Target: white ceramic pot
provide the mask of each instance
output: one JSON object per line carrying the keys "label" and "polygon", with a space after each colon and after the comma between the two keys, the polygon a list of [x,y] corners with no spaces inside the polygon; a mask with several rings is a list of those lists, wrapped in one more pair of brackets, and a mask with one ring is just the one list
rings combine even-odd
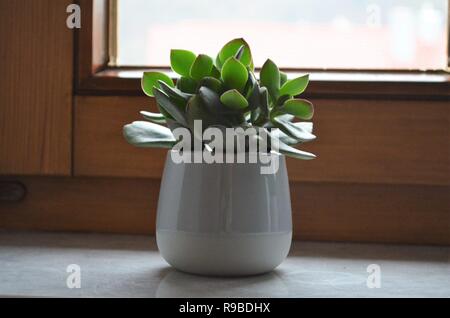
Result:
{"label": "white ceramic pot", "polygon": [[186,272],[205,275],[234,276],[261,274],[272,270],[282,262],[289,252],[292,236],[292,220],[288,178],[284,155],[271,153],[272,160],[279,160],[279,170],[273,174],[261,174],[261,163],[174,163],[168,151],[160,192],[157,215],[157,225],[156,234],[158,247],[164,259],[176,269]]}

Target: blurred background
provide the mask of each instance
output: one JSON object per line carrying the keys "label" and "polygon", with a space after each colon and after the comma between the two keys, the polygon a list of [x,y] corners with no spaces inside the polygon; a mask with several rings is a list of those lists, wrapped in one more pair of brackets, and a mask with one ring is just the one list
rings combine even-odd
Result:
{"label": "blurred background", "polygon": [[118,0],[118,34],[117,65],[169,66],[169,52],[172,47],[189,49],[195,52],[213,55],[220,50],[220,43],[225,43],[230,39],[243,36],[252,46],[256,66],[261,66],[268,56],[284,68],[329,69],[386,69],[441,70],[447,67],[447,0],[326,0],[322,1],[306,0],[235,0],[221,1],[199,0]]}

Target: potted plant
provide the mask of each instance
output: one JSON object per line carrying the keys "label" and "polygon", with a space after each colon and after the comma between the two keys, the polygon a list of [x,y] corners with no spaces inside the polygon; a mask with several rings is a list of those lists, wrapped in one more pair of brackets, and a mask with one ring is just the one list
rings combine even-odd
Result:
{"label": "potted plant", "polygon": [[[159,113],[144,111],[140,112],[145,121],[137,121],[124,126],[124,136],[129,143],[139,147],[158,147],[169,148],[163,175],[158,206],[156,235],[158,248],[166,261],[177,269],[192,273],[210,275],[247,275],[263,273],[272,270],[282,262],[289,252],[292,236],[291,207],[285,155],[301,159],[314,159],[315,155],[291,147],[314,139],[312,122],[297,122],[293,119],[310,120],[313,115],[313,106],[309,101],[295,97],[306,89],[308,82],[308,74],[288,81],[286,74],[280,71],[274,62],[268,59],[260,70],[260,80],[255,75],[251,49],[244,39],[235,39],[225,44],[215,59],[203,54],[198,55],[186,50],[171,50],[171,68],[180,76],[175,83],[168,75],[158,72],[145,72],[142,79],[142,88],[145,94],[156,99]],[[277,162],[276,168],[269,173],[263,171],[267,164]],[[228,130],[240,131],[233,135]],[[251,147],[256,140],[257,147]],[[233,161],[240,155],[241,160]]]}

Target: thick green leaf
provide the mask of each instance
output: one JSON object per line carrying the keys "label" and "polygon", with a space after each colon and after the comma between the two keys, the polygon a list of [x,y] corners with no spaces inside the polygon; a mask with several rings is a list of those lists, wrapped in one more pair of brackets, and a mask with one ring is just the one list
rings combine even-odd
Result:
{"label": "thick green leaf", "polygon": [[281,97],[282,95],[286,95],[295,96],[300,94],[303,93],[307,86],[309,81],[309,74],[302,76],[288,81],[284,83],[280,89],[279,95],[280,93]]}
{"label": "thick green leaf", "polygon": [[219,53],[216,59],[216,65],[218,66],[219,70],[227,60],[231,57],[235,57],[241,47],[244,46],[243,51],[239,60],[246,66],[248,66],[252,71],[254,67],[250,48],[247,42],[242,38],[238,38],[232,40],[226,44],[224,46]]}
{"label": "thick green leaf", "polygon": [[200,97],[198,101],[201,101],[201,109],[207,112],[206,124],[210,126],[211,125],[221,125],[229,127],[233,127],[241,124],[245,119],[242,113],[235,110],[231,109],[226,106],[221,102],[218,94],[212,90],[206,87],[201,87],[197,96]]}
{"label": "thick green leaf", "polygon": [[292,122],[295,118],[296,117],[290,114],[283,114],[279,116],[279,118],[285,121],[287,121]]}
{"label": "thick green leaf", "polygon": [[160,112],[166,119],[167,120],[174,120],[172,116],[162,107],[161,107],[159,103],[157,103],[157,107]]}
{"label": "thick green leaf", "polygon": [[255,85],[258,85],[260,88],[258,80],[257,81],[256,77],[252,71],[248,71],[248,79],[245,87],[242,93],[247,99],[250,99],[251,95],[253,94],[255,89]]}
{"label": "thick green leaf", "polygon": [[280,95],[276,101],[275,105],[277,106],[276,109],[277,110],[278,110],[278,106],[282,106],[285,102],[293,98],[289,95],[281,95],[281,97]]}
{"label": "thick green leaf", "polygon": [[287,74],[285,73],[280,71],[280,86],[281,88],[284,84],[285,83],[287,82],[288,78]]}
{"label": "thick green leaf", "polygon": [[259,107],[260,107],[261,103],[260,91],[260,87],[258,83],[254,83],[253,87],[248,96],[249,109],[252,111],[253,111]]}
{"label": "thick green leaf", "polygon": [[230,89],[235,89],[242,92],[245,87],[248,79],[248,71],[244,65],[234,57],[230,57],[224,64],[222,68],[222,79],[226,87]]}
{"label": "thick green leaf", "polygon": [[221,107],[222,106],[220,100],[218,93],[217,93],[213,90],[205,86],[201,86],[203,87],[200,87],[198,95],[201,99],[203,103],[204,109],[208,111],[211,115],[212,114],[218,115]]}
{"label": "thick green leaf", "polygon": [[[200,96],[201,95],[196,95],[190,99],[188,103],[187,110],[187,118],[188,126],[194,135],[197,139],[201,139],[203,131],[207,128],[213,125],[217,124],[217,120],[216,115],[212,114],[206,109],[204,104]],[[194,129],[195,127],[194,125],[196,120],[200,120],[202,124],[202,130]]]}
{"label": "thick green leaf", "polygon": [[220,80],[221,76],[220,70],[218,70],[218,68],[214,65],[213,65],[210,76],[212,77]]}
{"label": "thick green leaf", "polygon": [[264,87],[260,87],[261,105],[260,107],[263,113],[267,115],[269,111],[269,105],[268,94],[268,90]]}
{"label": "thick green leaf", "polygon": [[[275,117],[277,117],[283,121],[285,121],[292,122],[295,118],[295,116],[288,114],[282,114],[280,115],[272,116],[272,118]],[[263,126],[267,128],[271,128],[275,127],[272,122],[273,121],[269,121]]]}
{"label": "thick green leaf", "polygon": [[286,155],[294,158],[306,160],[310,160],[316,158],[314,154],[296,149],[287,145],[280,140],[279,143],[279,152]]}
{"label": "thick green leaf", "polygon": [[290,137],[297,140],[302,142],[306,142],[314,140],[317,137],[314,135],[304,127],[300,125],[295,125],[295,123],[292,123],[284,120],[279,117],[274,117],[276,118],[272,118],[272,122],[275,127],[278,128],[284,133]]}
{"label": "thick green leaf", "polygon": [[221,95],[220,100],[223,104],[232,109],[239,110],[246,109],[244,108],[248,107],[248,103],[244,96],[241,95],[236,89],[232,89],[227,91]]}
{"label": "thick green leaf", "polygon": [[203,54],[199,54],[201,55],[198,55],[191,67],[190,72],[190,77],[196,80],[198,80],[202,79],[202,78],[210,75],[213,67],[213,62],[212,58],[207,55]]}
{"label": "thick green leaf", "polygon": [[170,100],[181,109],[185,111],[188,100],[193,96],[192,94],[188,94],[183,92],[177,88],[173,88],[161,81],[159,81],[160,87],[160,88],[165,94],[169,96]]}
{"label": "thick green leaf", "polygon": [[300,142],[296,139],[289,136],[284,133],[279,129],[273,129],[270,131],[270,135],[274,138],[275,138],[284,143],[288,145],[294,145],[299,143]]}
{"label": "thick green leaf", "polygon": [[292,124],[299,128],[303,130],[312,134],[313,130],[313,123],[311,122],[296,122]]}
{"label": "thick green leaf", "polygon": [[186,102],[194,95],[192,94],[186,93],[175,87],[168,86],[165,82],[159,81],[160,89],[170,97]]}
{"label": "thick green leaf", "polygon": [[250,114],[250,121],[253,125],[257,125],[256,124],[261,115],[261,112],[259,108],[255,108],[257,109],[252,110]]}
{"label": "thick green leaf", "polygon": [[185,126],[181,125],[176,121],[173,119],[166,119],[166,124],[168,128],[172,131],[177,128],[181,127],[185,128]]}
{"label": "thick green leaf", "polygon": [[243,45],[241,45],[237,52],[236,51],[235,58],[240,61],[242,57],[245,50],[245,46]]}
{"label": "thick green leaf", "polygon": [[142,89],[147,96],[154,97],[153,92],[153,87],[158,87],[159,89],[160,85],[158,81],[162,81],[166,83],[168,85],[172,87],[174,87],[174,83],[170,77],[163,73],[157,72],[144,72],[142,77],[141,84]]}
{"label": "thick green leaf", "polygon": [[208,87],[209,88],[215,92],[219,94],[221,94],[223,91],[223,84],[219,79],[212,77],[206,77],[201,80],[199,85],[202,86]]}
{"label": "thick green leaf", "polygon": [[166,119],[164,115],[160,113],[156,113],[145,111],[140,111],[140,113],[144,118],[145,119],[155,123],[161,124],[165,124],[166,123]]}
{"label": "thick green leaf", "polygon": [[155,88],[154,87],[153,92],[153,93],[159,106],[161,106],[166,112],[170,114],[170,116],[182,125],[186,126],[187,124],[185,114],[183,110],[178,106],[176,104],[173,100],[171,100],[169,96],[159,89]]}
{"label": "thick green leaf", "polygon": [[186,77],[190,76],[190,70],[196,58],[196,55],[192,52],[187,50],[173,49],[172,49],[170,54],[170,58],[172,70],[181,75]]}
{"label": "thick green leaf", "polygon": [[139,147],[152,147],[171,148],[176,142],[176,141],[171,131],[166,127],[156,124],[144,121],[136,121],[123,127],[123,134],[125,138],[129,143]]}
{"label": "thick green leaf", "polygon": [[167,119],[165,120],[174,120],[174,118],[162,107],[161,106],[158,102],[157,104],[157,107],[160,113],[164,115],[163,116]]}
{"label": "thick green leaf", "polygon": [[223,63],[223,62],[220,61],[220,59],[219,54],[217,54],[215,59],[214,60],[214,65],[217,70],[219,70],[219,73],[222,67]]}
{"label": "thick green leaf", "polygon": [[202,102],[203,109],[208,112],[209,116],[208,120],[208,124],[213,124],[213,119],[215,124],[223,125],[229,127],[234,126],[242,122],[241,115],[234,110],[227,107],[222,103],[218,94],[212,90],[207,87],[200,87],[198,96]]}
{"label": "thick green leaf", "polygon": [[280,82],[280,73],[278,68],[274,62],[268,59],[264,64],[261,70],[260,75],[260,79],[261,85],[267,88],[272,101],[274,101],[278,98],[279,94]]}
{"label": "thick green leaf", "polygon": [[308,120],[312,118],[314,113],[313,103],[303,99],[292,99],[285,102],[281,110],[285,112],[286,113],[296,116],[296,117],[301,119]]}
{"label": "thick green leaf", "polygon": [[[275,138],[277,138],[283,142],[288,145],[294,145],[299,143],[302,142],[302,141],[292,137],[284,133],[281,129],[275,129],[270,131],[271,135]],[[310,122],[295,122],[297,123],[293,123],[293,125],[300,129],[304,131],[312,134],[313,124]]]}
{"label": "thick green leaf", "polygon": [[176,87],[180,90],[185,93],[191,94],[195,94],[198,86],[196,81],[188,77],[182,77],[177,80],[177,84]]}
{"label": "thick green leaf", "polygon": [[[267,120],[269,112],[268,92],[266,87],[258,87],[258,91],[255,91],[251,98],[251,103],[257,103],[258,107],[252,110],[251,117],[251,122],[255,125],[259,126],[263,126]],[[253,106],[250,107],[253,108]]]}
{"label": "thick green leaf", "polygon": [[267,120],[269,113],[269,94],[267,88],[263,87],[260,87],[260,98],[261,102],[260,107],[260,112],[258,117],[255,122],[256,125],[263,125]]}

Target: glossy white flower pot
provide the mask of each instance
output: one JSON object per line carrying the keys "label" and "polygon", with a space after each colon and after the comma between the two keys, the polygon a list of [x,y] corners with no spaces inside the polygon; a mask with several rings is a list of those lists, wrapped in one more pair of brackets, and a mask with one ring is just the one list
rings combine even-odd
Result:
{"label": "glossy white flower pot", "polygon": [[262,163],[174,163],[168,151],[160,192],[157,215],[157,225],[156,234],[158,247],[164,259],[176,269],[186,272],[205,275],[235,276],[261,274],[273,270],[286,258],[290,248],[292,236],[292,222],[289,186],[285,160],[283,155],[271,153],[272,160],[279,160],[279,170],[272,174],[261,174]]}

